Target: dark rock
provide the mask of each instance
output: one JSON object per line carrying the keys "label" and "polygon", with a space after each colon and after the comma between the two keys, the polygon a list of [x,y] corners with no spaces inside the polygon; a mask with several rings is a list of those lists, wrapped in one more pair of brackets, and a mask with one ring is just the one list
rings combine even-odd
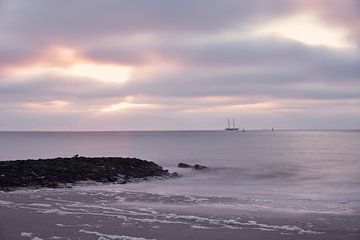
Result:
{"label": "dark rock", "polygon": [[180,168],[192,168],[196,170],[204,170],[209,168],[203,165],[197,164],[196,164],[193,166],[189,164],[185,163],[182,163],[182,162],[177,165]]}
{"label": "dark rock", "polygon": [[197,170],[201,170],[208,169],[208,167],[202,165],[196,164],[195,163],[194,169]]}
{"label": "dark rock", "polygon": [[174,172],[170,174],[170,177],[175,177],[173,178],[181,177],[181,175],[176,172]]}
{"label": "dark rock", "polygon": [[32,160],[0,161],[0,191],[8,191],[20,187],[48,187],[53,188],[66,185],[68,183],[75,183],[81,181],[91,181],[107,183],[116,182],[124,184],[132,180],[141,179],[148,177],[172,177],[168,170],[163,170],[162,167],[152,162],[133,158],[110,157],[94,158],[89,158],[76,155],[71,158],[61,158]]}
{"label": "dark rock", "polygon": [[190,164],[182,163],[182,162],[178,164],[177,167],[182,168],[191,168],[194,166],[188,165]]}

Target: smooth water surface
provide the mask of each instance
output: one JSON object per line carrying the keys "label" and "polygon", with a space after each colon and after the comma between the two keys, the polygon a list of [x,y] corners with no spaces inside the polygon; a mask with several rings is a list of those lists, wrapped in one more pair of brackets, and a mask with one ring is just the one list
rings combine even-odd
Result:
{"label": "smooth water surface", "polygon": [[[291,202],[313,200],[325,202],[324,206],[332,203],[353,202],[357,204],[360,199],[360,131],[249,131],[245,132],[205,131],[112,132],[0,132],[0,160],[10,160],[36,158],[70,157],[76,154],[87,156],[124,156],[135,157],[153,161],[173,171],[178,171],[184,174],[183,178],[164,181],[153,181],[136,184],[128,184],[121,187],[127,190],[164,193],[171,194],[205,196],[217,196],[259,199],[281,199],[285,202]],[[198,172],[175,168],[180,161],[192,164],[198,163],[211,167],[212,171]]]}

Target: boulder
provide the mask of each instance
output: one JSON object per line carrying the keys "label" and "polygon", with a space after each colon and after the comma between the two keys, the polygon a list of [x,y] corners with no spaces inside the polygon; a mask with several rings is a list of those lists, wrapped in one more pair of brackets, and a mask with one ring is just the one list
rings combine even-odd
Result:
{"label": "boulder", "polygon": [[197,170],[203,170],[208,169],[208,167],[203,165],[197,164],[196,164],[193,166],[189,164],[185,163],[182,163],[182,162],[178,164],[178,167],[181,168],[191,168]]}
{"label": "boulder", "polygon": [[194,167],[188,164],[184,163],[182,163],[182,162],[178,164],[177,167],[182,168],[192,168]]}
{"label": "boulder", "polygon": [[198,164],[195,164],[194,169],[197,170],[201,170],[208,169],[208,167]]}

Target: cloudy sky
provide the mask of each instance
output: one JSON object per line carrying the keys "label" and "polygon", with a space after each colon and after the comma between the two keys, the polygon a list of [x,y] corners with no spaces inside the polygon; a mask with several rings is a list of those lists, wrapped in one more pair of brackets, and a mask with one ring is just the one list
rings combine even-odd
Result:
{"label": "cloudy sky", "polygon": [[0,130],[143,130],[192,129],[224,129],[228,117],[235,117],[239,126],[249,129],[280,128],[360,128],[360,0],[150,0],[61,0],[0,0]]}

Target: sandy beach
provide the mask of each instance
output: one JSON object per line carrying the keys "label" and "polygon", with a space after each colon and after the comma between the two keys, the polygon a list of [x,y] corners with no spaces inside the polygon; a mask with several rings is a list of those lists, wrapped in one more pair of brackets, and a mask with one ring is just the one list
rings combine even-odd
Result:
{"label": "sandy beach", "polygon": [[202,197],[153,194],[130,191],[114,191],[102,190],[102,185],[93,187],[77,187],[70,189],[21,190],[13,192],[0,192],[0,239],[12,240],[17,239],[97,239],[101,240],[110,239],[138,240],[153,239],[215,239],[349,239],[359,239],[360,235],[359,225],[360,221],[360,214],[345,214],[291,212],[270,210],[260,206],[251,209],[246,207],[246,203],[242,203],[237,199],[200,198]]}

